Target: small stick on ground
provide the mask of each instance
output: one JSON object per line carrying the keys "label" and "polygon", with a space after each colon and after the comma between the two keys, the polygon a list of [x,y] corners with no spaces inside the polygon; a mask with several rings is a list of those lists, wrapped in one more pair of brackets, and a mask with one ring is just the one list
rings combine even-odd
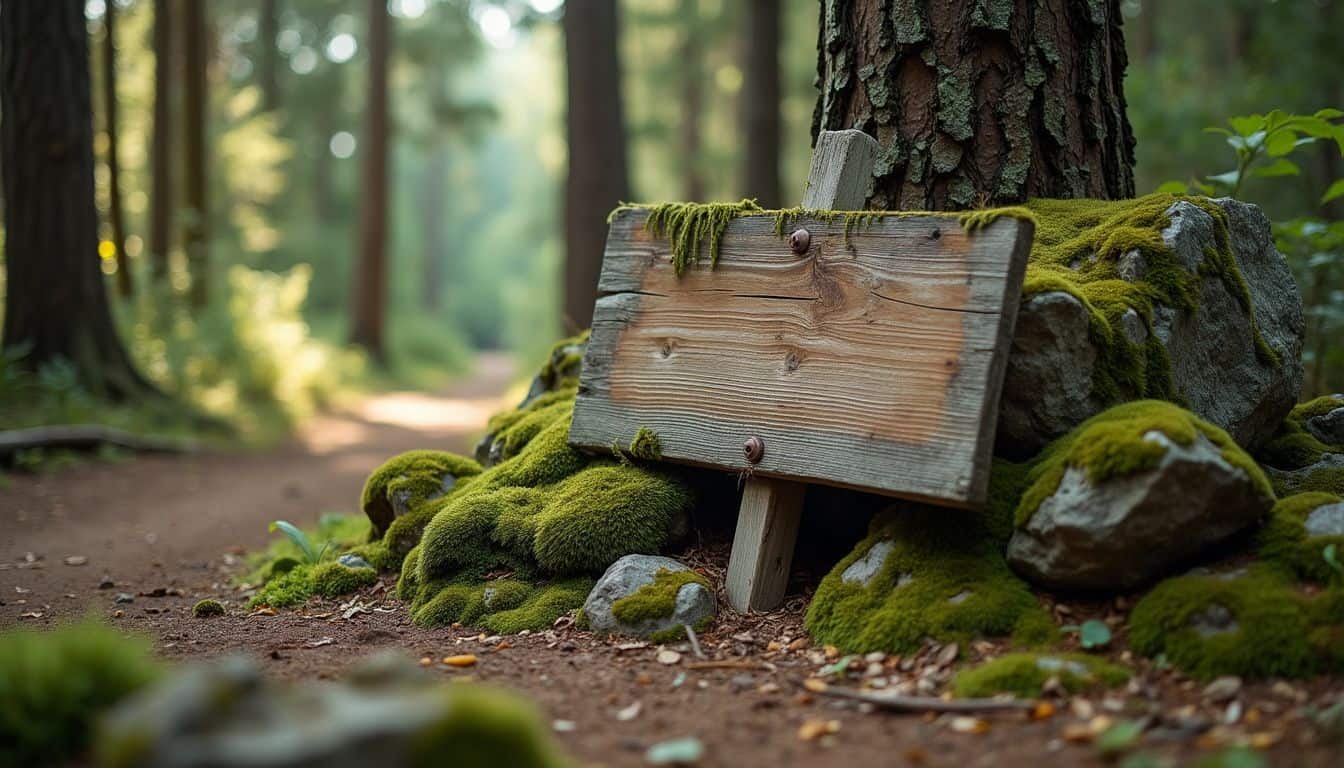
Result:
{"label": "small stick on ground", "polygon": [[707,669],[734,669],[741,670],[774,671],[773,666],[764,662],[750,661],[718,660],[694,662],[687,665],[688,669],[698,670]]}
{"label": "small stick on ground", "polygon": [[1035,703],[1030,701],[998,699],[954,699],[950,700],[934,697],[909,696],[882,692],[871,692],[814,683],[806,689],[821,695],[864,702],[889,710],[913,713],[932,712],[955,713],[980,713],[1002,711],[1015,711],[1030,712],[1036,707]]}
{"label": "small stick on ground", "polygon": [[684,629],[693,651],[694,655],[699,659],[705,659],[707,658],[702,649],[695,631],[689,624],[683,624]]}

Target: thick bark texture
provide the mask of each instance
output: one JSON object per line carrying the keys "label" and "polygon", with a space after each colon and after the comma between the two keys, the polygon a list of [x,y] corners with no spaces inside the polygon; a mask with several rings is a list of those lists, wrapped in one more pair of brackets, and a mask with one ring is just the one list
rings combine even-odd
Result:
{"label": "thick bark texture", "polygon": [[168,253],[171,246],[171,223],[174,204],[172,185],[171,150],[173,142],[173,128],[171,120],[172,58],[172,21],[169,0],[154,0],[153,42],[155,61],[154,71],[153,132],[150,149],[151,179],[151,204],[149,234],[149,254],[152,280],[157,283],[165,282],[168,272]]}
{"label": "thick bark texture", "polygon": [[781,136],[780,104],[781,96],[779,50],[780,40],[780,0],[750,0],[745,18],[746,25],[744,67],[746,86],[743,90],[743,119],[746,141],[745,193],[765,207],[773,208],[782,206],[779,168]]}
{"label": "thick bark texture", "polygon": [[0,2],[0,166],[3,170],[5,249],[7,272],[3,346],[32,345],[24,363],[35,366],[60,357],[74,364],[82,382],[91,392],[115,398],[130,397],[152,391],[134,368],[114,328],[97,252],[98,216],[94,201],[90,64],[82,0],[46,0],[42,2]]}
{"label": "thick bark texture", "polygon": [[386,0],[368,0],[369,24],[368,47],[369,55],[368,96],[365,108],[366,125],[360,148],[362,156],[362,195],[361,199],[359,252],[353,275],[351,315],[352,319],[351,342],[363,347],[376,362],[386,362],[384,343],[387,282],[386,243],[388,200],[387,170],[389,135],[388,92],[388,66],[390,42],[390,25]]}
{"label": "thick bark texture", "polygon": [[184,133],[183,137],[185,204],[182,238],[191,273],[190,299],[192,307],[199,309],[207,304],[210,278],[209,243],[209,207],[207,193],[207,49],[209,37],[207,33],[206,4],[202,2],[187,2],[182,5],[185,43],[183,54],[184,73],[183,82]]}
{"label": "thick bark texture", "polygon": [[565,5],[564,26],[568,104],[566,124],[569,150],[569,165],[565,193],[565,234],[564,323],[572,330],[590,325],[607,232],[606,215],[629,195],[626,149],[617,47],[618,21],[616,0],[569,0]]}
{"label": "thick bark texture", "polygon": [[107,140],[107,161],[109,180],[109,221],[112,234],[116,286],[119,294],[124,297],[133,295],[133,280],[125,250],[126,236],[125,220],[120,185],[120,169],[118,143],[116,52],[115,29],[116,2],[106,3],[104,14],[103,69],[103,85],[105,132]]}
{"label": "thick bark texture", "polygon": [[1119,198],[1133,196],[1133,137],[1126,114],[1122,83],[1126,62],[1118,0],[823,0],[821,14],[818,69],[821,92],[814,117],[814,131],[855,128],[875,136],[883,148],[875,168],[869,208],[949,210],[1018,202],[1030,197]]}

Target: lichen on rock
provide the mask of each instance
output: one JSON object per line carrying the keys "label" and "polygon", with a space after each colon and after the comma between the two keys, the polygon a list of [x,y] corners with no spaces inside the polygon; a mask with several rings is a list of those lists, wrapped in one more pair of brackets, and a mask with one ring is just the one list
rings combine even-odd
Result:
{"label": "lichen on rock", "polygon": [[714,590],[706,578],[671,558],[650,555],[632,554],[620,558],[605,571],[584,601],[583,614],[587,625],[595,631],[648,637],[658,643],[683,638],[685,625],[697,630],[705,629],[716,613]]}

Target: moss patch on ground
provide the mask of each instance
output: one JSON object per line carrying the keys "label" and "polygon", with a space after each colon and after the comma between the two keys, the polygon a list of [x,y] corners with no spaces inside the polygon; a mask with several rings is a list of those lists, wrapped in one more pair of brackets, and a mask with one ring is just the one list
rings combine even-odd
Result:
{"label": "moss patch on ground", "polygon": [[[854,654],[875,651],[906,653],[916,651],[928,637],[942,642],[1008,636],[1025,646],[1039,646],[1057,641],[1059,629],[1028,587],[1009,570],[1002,553],[1011,525],[1011,513],[1024,478],[1021,466],[998,461],[991,480],[991,508],[983,513],[905,504],[876,516],[871,525],[869,535],[821,581],[807,612],[805,626],[814,639]],[[867,582],[845,578],[846,571],[862,560],[875,567]]]}
{"label": "moss patch on ground", "polygon": [[[316,525],[303,530],[315,550],[333,558],[342,553],[362,548],[369,540],[371,529],[370,521],[362,515],[323,514]],[[235,583],[255,585],[264,584],[290,570],[304,561],[306,555],[288,536],[274,535],[265,549],[245,557],[246,571],[234,579]]]}
{"label": "moss patch on ground", "polygon": [[192,609],[193,616],[197,618],[209,618],[225,615],[225,610],[224,606],[220,601],[213,599],[202,599],[195,604]]}
{"label": "moss patch on ground", "polygon": [[350,568],[333,561],[316,564],[300,564],[270,580],[249,600],[248,607],[268,606],[272,608],[283,608],[303,604],[315,595],[330,599],[346,595],[377,582],[377,573],[371,568]]}
{"label": "moss patch on ground", "polygon": [[422,730],[412,748],[411,766],[441,766],[446,756],[451,756],[453,765],[466,767],[507,766],[514,768],[562,768],[569,764],[552,738],[539,711],[515,694],[474,684],[452,686],[443,693],[451,702],[443,708],[445,715]]}
{"label": "moss patch on ground", "polygon": [[45,631],[18,629],[0,634],[0,765],[59,765],[88,745],[97,718],[123,698],[155,680],[161,673],[148,641],[127,636],[96,621],[88,620]]}
{"label": "moss patch on ground", "polygon": [[[1321,507],[1342,502],[1340,497],[1329,493],[1309,492],[1286,497],[1275,504],[1267,524],[1257,534],[1257,552],[1262,559],[1279,567],[1296,578],[1321,584],[1344,583],[1344,570],[1337,570],[1344,561],[1344,535],[1310,535],[1306,528],[1306,522],[1311,513]],[[1326,556],[1326,549],[1333,545],[1337,554],[1336,564],[1332,565]]]}
{"label": "moss patch on ground", "polygon": [[[1022,294],[1023,302],[1035,294],[1060,290],[1078,299],[1089,312],[1091,340],[1100,353],[1093,377],[1094,393],[1106,404],[1139,398],[1179,400],[1171,381],[1169,360],[1153,329],[1153,311],[1157,304],[1181,311],[1197,307],[1200,281],[1207,276],[1219,279],[1239,304],[1253,332],[1258,357],[1265,365],[1280,366],[1280,355],[1268,345],[1256,326],[1250,292],[1233,253],[1225,212],[1209,198],[1157,193],[1129,200],[1030,200],[1025,206],[964,212],[959,217],[963,227],[974,232],[1003,217],[1027,218],[1036,224]],[[892,211],[822,211],[801,209],[764,210],[750,199],[734,203],[672,203],[620,206],[611,215],[633,209],[648,211],[645,226],[652,235],[669,239],[674,269],[678,275],[698,262],[707,248],[711,268],[717,263],[725,230],[733,219],[744,216],[772,216],[778,236],[786,237],[789,223],[800,216],[831,222],[843,219],[846,232],[889,218],[932,215],[926,212]],[[1214,243],[1192,272],[1164,241],[1161,233],[1171,225],[1168,209],[1182,200],[1207,213],[1213,221]],[[1147,341],[1135,344],[1125,333],[1121,320],[1132,310],[1147,328]],[[1140,277],[1127,281],[1121,272],[1141,264]]]}
{"label": "moss patch on ground", "polygon": [[1159,431],[1176,444],[1190,447],[1200,434],[1217,447],[1228,464],[1245,472],[1258,493],[1270,500],[1274,495],[1268,479],[1255,462],[1220,428],[1171,403],[1154,400],[1142,400],[1115,406],[1093,417],[1049,445],[1034,462],[1028,474],[1028,486],[1016,508],[1015,523],[1019,526],[1027,522],[1045,499],[1055,493],[1068,468],[1073,467],[1085,470],[1089,481],[1095,484],[1156,468],[1167,451],[1167,446],[1144,437],[1150,431]]}
{"label": "moss patch on ground", "polygon": [[1129,618],[1129,639],[1134,650],[1151,657],[1162,655],[1191,677],[1204,680],[1226,674],[1258,679],[1272,676],[1301,677],[1320,672],[1341,670],[1344,656],[1333,647],[1333,639],[1344,635],[1344,596],[1339,589],[1328,590],[1313,597],[1298,588],[1291,578],[1268,564],[1255,564],[1244,570],[1225,573],[1194,573],[1164,581],[1137,603]]}
{"label": "moss patch on ground", "polygon": [[1046,681],[1053,677],[1058,679],[1064,689],[1072,693],[1117,687],[1127,682],[1131,674],[1125,668],[1097,657],[1080,654],[1056,654],[1012,653],[957,673],[952,682],[953,689],[959,697],[989,697],[1006,693],[1022,698],[1038,697]]}
{"label": "moss patch on ground", "polygon": [[[1282,470],[1295,470],[1307,467],[1319,461],[1325,453],[1344,453],[1344,445],[1333,445],[1322,442],[1306,429],[1307,419],[1322,415],[1344,404],[1333,396],[1322,396],[1296,406],[1284,420],[1275,434],[1258,452],[1257,458],[1267,465]],[[1344,493],[1344,483],[1339,492]]]}

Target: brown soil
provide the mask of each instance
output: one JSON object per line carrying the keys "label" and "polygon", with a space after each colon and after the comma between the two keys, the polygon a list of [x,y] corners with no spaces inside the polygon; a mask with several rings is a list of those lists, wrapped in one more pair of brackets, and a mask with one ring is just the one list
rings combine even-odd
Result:
{"label": "brown soil", "polygon": [[[1239,698],[1244,717],[1233,727],[1184,732],[1167,726],[1176,719],[1222,718],[1227,707],[1201,700],[1201,685],[1143,667],[1133,690],[1078,703],[1058,702],[1056,715],[1032,722],[1020,715],[989,716],[983,725],[953,718],[876,712],[805,692],[801,682],[816,675],[826,651],[802,647],[804,595],[792,595],[782,611],[743,617],[726,610],[714,628],[699,639],[707,657],[732,664],[724,669],[693,668],[697,657],[683,644],[676,664],[658,663],[657,648],[564,628],[522,636],[487,639],[468,629],[422,629],[409,624],[404,607],[387,594],[390,581],[353,598],[274,614],[249,614],[228,582],[239,550],[264,546],[269,521],[281,518],[308,525],[324,512],[355,512],[363,477],[393,453],[426,446],[466,452],[512,378],[512,368],[502,357],[484,356],[473,374],[437,397],[398,392],[371,398],[350,411],[318,417],[292,442],[264,454],[213,453],[186,457],[141,456],[119,464],[88,463],[45,474],[0,477],[0,626],[47,626],[88,612],[155,638],[161,655],[172,660],[205,659],[236,650],[256,655],[277,677],[335,677],[357,657],[390,647],[423,659],[446,678],[474,678],[521,690],[562,723],[556,738],[583,764],[639,765],[648,746],[666,739],[695,735],[704,741],[707,766],[1024,765],[1045,759],[1054,764],[1103,764],[1097,749],[1080,731],[1098,719],[1156,715],[1163,722],[1145,740],[1145,750],[1187,764],[1228,743],[1253,739],[1269,748],[1270,765],[1339,766],[1342,757],[1301,713],[1301,704],[1321,704],[1342,695],[1339,679],[1292,685],[1248,685]],[[883,676],[945,680],[933,647],[914,660],[886,660]],[[724,541],[711,541],[690,555],[712,575],[721,575],[727,549]],[[207,595],[226,600],[228,614],[216,619],[193,619],[190,606]],[[438,663],[443,656],[466,653],[479,657],[476,666],[456,670]],[[983,644],[962,651],[971,660],[1000,649]],[[134,603],[115,604],[116,593],[134,594]],[[807,740],[802,732],[837,729]],[[1081,605],[1074,613],[1108,609]],[[115,586],[99,588],[106,576]]]}

